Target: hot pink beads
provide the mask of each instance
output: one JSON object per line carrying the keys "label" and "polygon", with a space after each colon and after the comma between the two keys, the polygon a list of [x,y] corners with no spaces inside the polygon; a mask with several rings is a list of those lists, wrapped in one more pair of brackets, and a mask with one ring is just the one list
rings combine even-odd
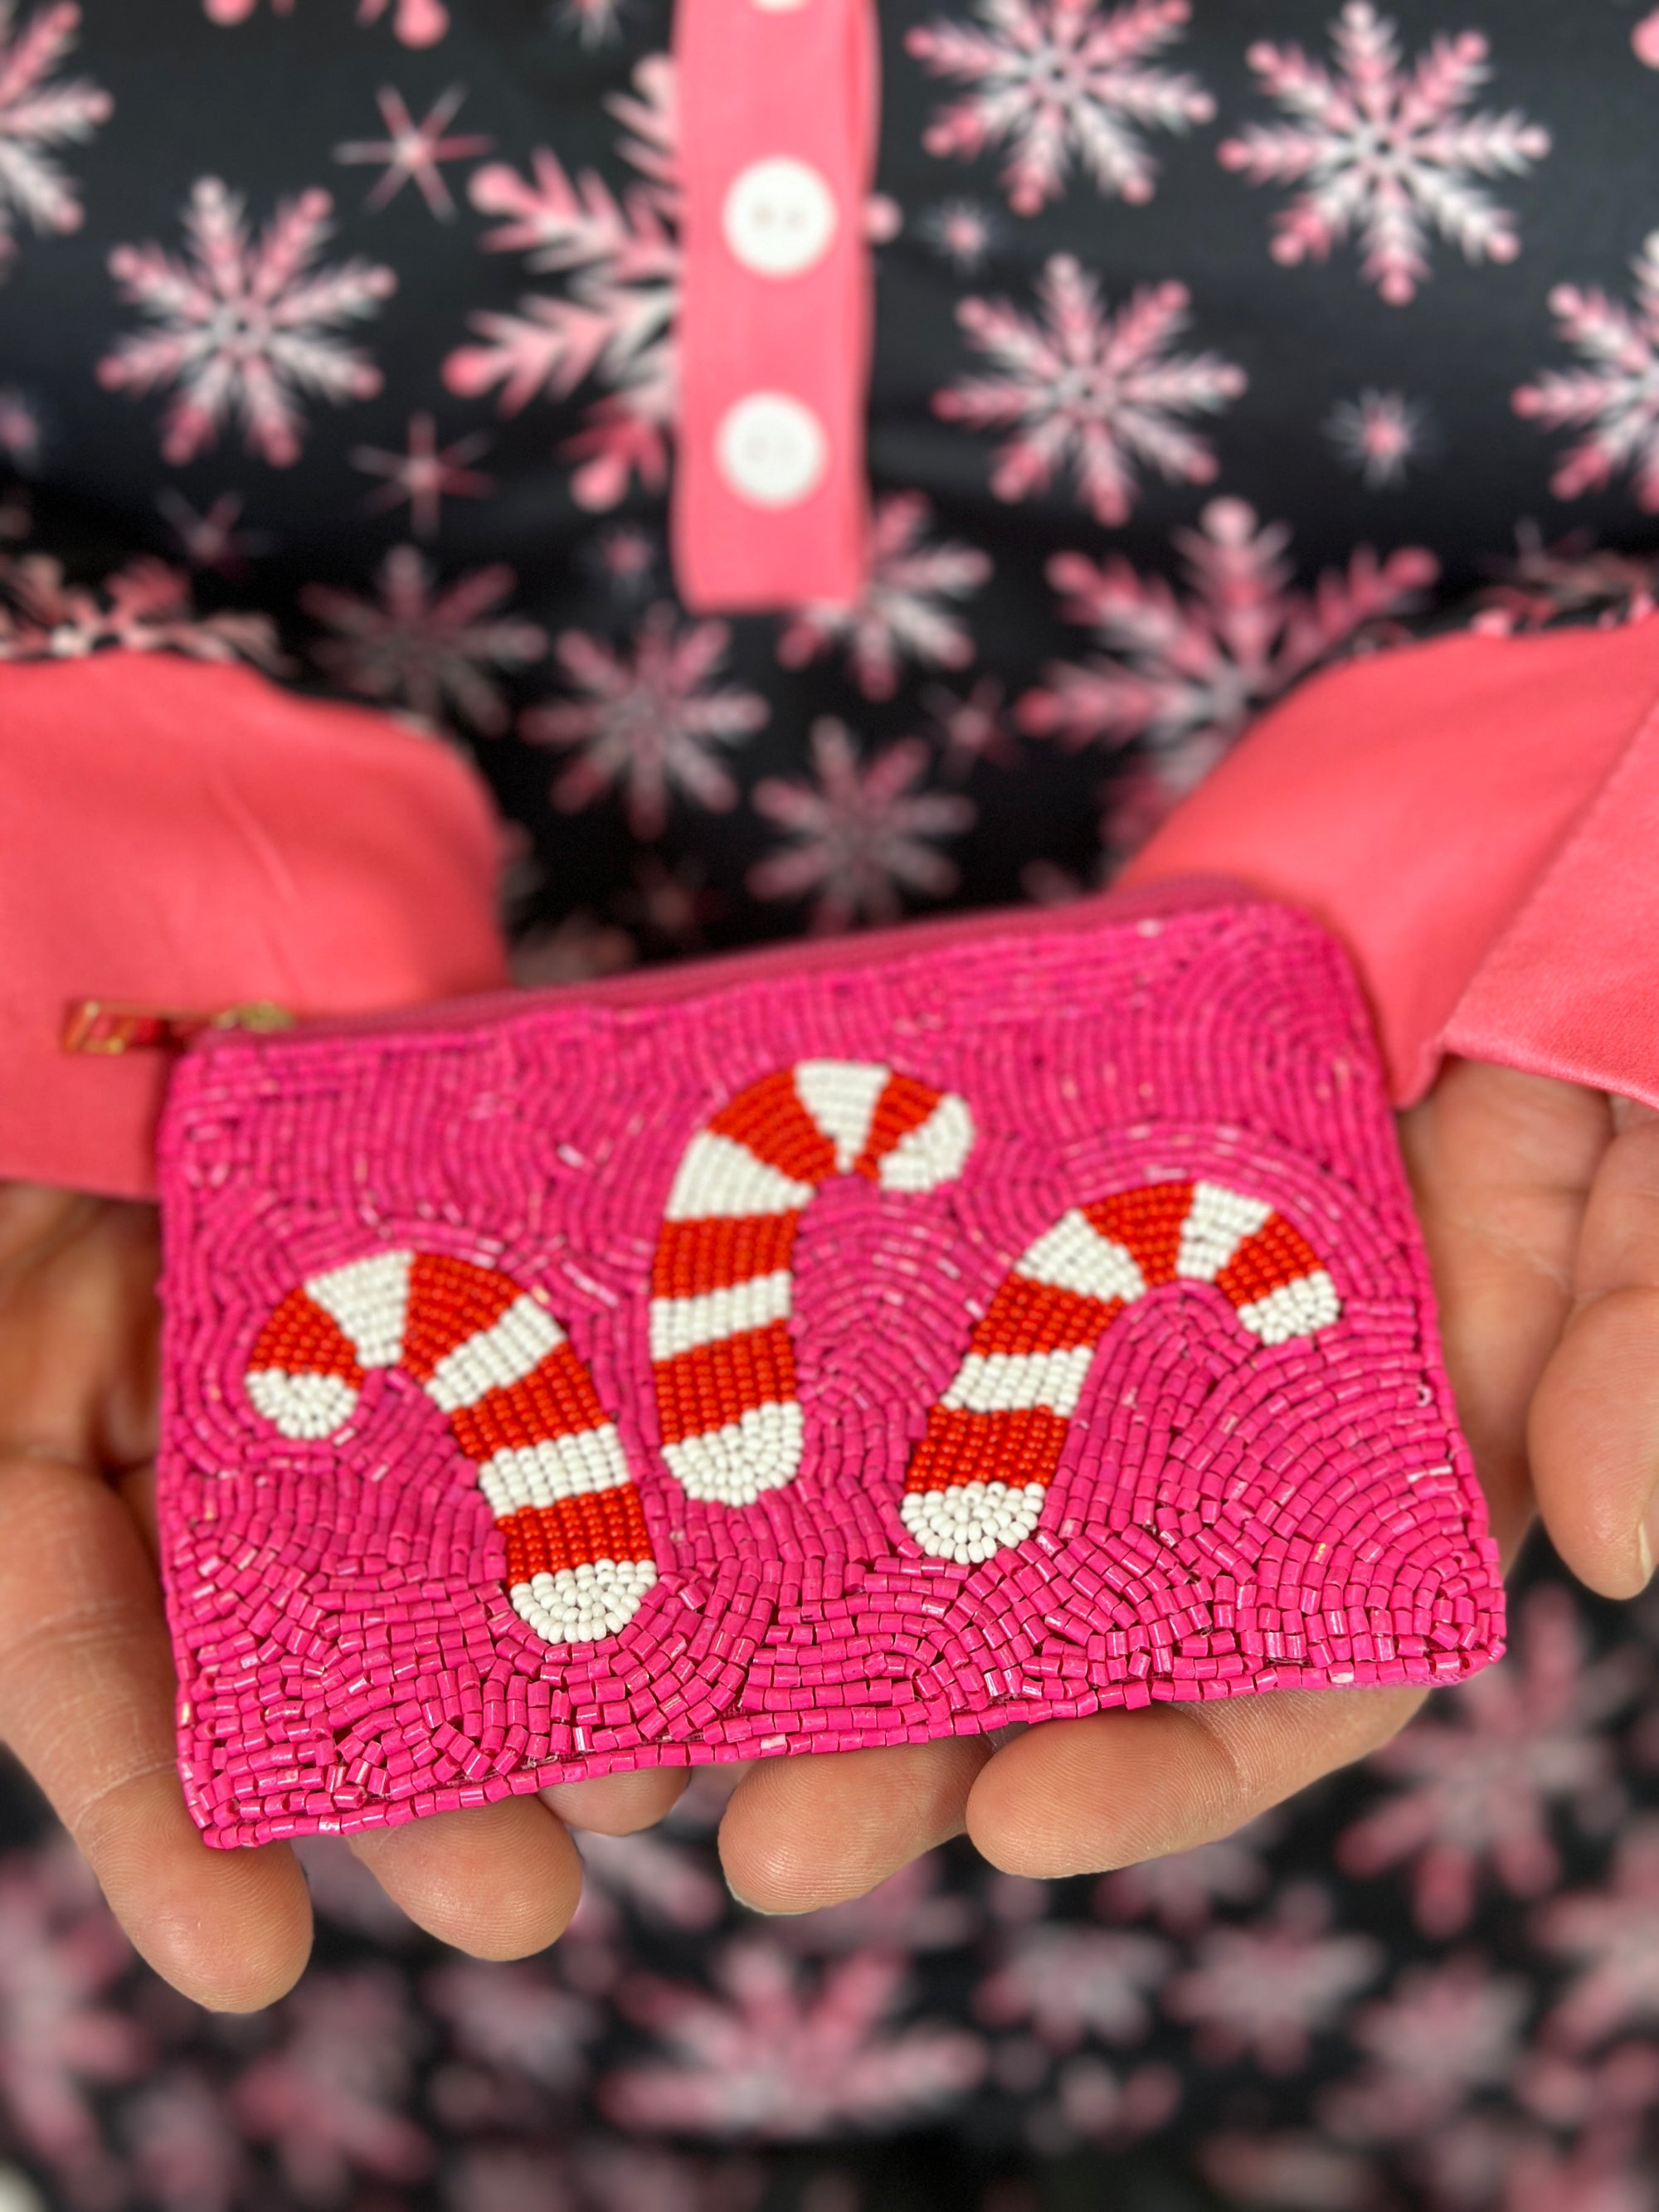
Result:
{"label": "hot pink beads", "polygon": [[1502,1590],[1439,1360],[1430,1291],[1362,1006],[1336,947],[1293,913],[1212,896],[1188,909],[1113,905],[703,967],[407,1025],[214,1043],[180,1067],[165,1131],[167,1384],[160,1502],[187,1799],[214,1843],[383,1823],[619,1767],[908,1741],[1157,1698],[1217,1698],[1290,1685],[1455,1680],[1502,1650]]}

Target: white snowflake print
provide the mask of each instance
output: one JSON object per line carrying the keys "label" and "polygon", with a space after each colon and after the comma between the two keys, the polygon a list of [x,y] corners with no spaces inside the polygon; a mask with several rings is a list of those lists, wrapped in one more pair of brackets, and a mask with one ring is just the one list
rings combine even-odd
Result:
{"label": "white snowflake print", "polygon": [[1002,224],[994,211],[968,199],[957,198],[938,204],[926,211],[917,225],[919,234],[950,266],[963,274],[977,273],[998,246],[1002,238]]}
{"label": "white snowflake print", "polygon": [[1342,399],[1332,406],[1324,422],[1325,434],[1342,461],[1357,473],[1369,489],[1391,489],[1405,483],[1410,465],[1426,452],[1431,434],[1427,405],[1400,392],[1366,389],[1355,399]]}
{"label": "white snowflake print", "polygon": [[1258,710],[1367,629],[1407,607],[1437,573],[1432,556],[1413,548],[1382,559],[1363,546],[1353,554],[1346,573],[1326,572],[1310,592],[1292,586],[1286,525],[1263,526],[1243,501],[1217,499],[1204,507],[1199,530],[1176,533],[1191,588],[1181,597],[1161,575],[1144,576],[1120,556],[1097,564],[1081,554],[1056,555],[1047,568],[1065,619],[1089,627],[1101,652],[1086,661],[1050,664],[1016,709],[1021,726],[1030,735],[1059,737],[1073,746],[1142,740],[1158,750],[1181,780],[1193,781]]}
{"label": "white snowflake print", "polygon": [[1531,1594],[1519,1610],[1514,1650],[1506,1662],[1476,1677],[1452,1701],[1437,1705],[1372,1757],[1372,1768],[1401,1785],[1365,1813],[1338,1841],[1338,1860],[1345,1873],[1368,1877],[1403,1862],[1413,1865],[1415,1917],[1426,1935],[1457,1934],[1471,1918],[1486,1864],[1512,1895],[1539,1896],[1559,1877],[1559,1856],[1549,1832],[1552,1808],[1565,1800],[1592,1829],[1618,1814],[1614,1742],[1606,1725],[1640,1686],[1634,1646],[1587,1667],[1576,1611],[1565,1589],[1547,1584]]}
{"label": "white snowflake print", "polygon": [[1567,454],[1552,481],[1552,489],[1564,500],[1606,487],[1617,473],[1633,472],[1636,499],[1645,511],[1659,513],[1659,229],[1649,234],[1632,264],[1637,281],[1634,313],[1598,289],[1561,285],[1551,292],[1550,305],[1564,336],[1588,364],[1579,370],[1546,373],[1513,394],[1515,412],[1550,429],[1581,428],[1586,434]]}
{"label": "white snowflake print", "polygon": [[313,265],[331,231],[331,198],[314,189],[282,204],[257,242],[245,226],[243,202],[216,178],[198,179],[184,217],[187,252],[180,260],[155,246],[117,247],[110,255],[109,267],[127,302],[141,309],[158,328],[122,339],[99,365],[99,380],[107,389],[142,394],[162,385],[179,387],[163,423],[162,454],[171,464],[184,464],[216,442],[222,423],[238,415],[247,448],[276,467],[293,465],[301,448],[301,397],[313,393],[337,404],[376,395],[383,379],[366,356],[334,336],[336,326],[371,316],[397,286],[392,270],[357,258],[330,269]]}
{"label": "white snowflake print", "polygon": [[623,10],[620,0],[562,0],[557,12],[560,21],[574,33],[581,45],[589,48],[606,44],[619,34]]}
{"label": "white snowflake print", "polygon": [[1070,255],[1054,255],[1037,279],[1038,318],[1023,316],[1011,303],[972,297],[959,302],[957,317],[971,346],[992,361],[998,374],[967,379],[936,394],[933,410],[942,418],[975,429],[1010,432],[998,452],[990,485],[997,497],[1014,502],[1046,490],[1061,469],[1072,470],[1082,500],[1100,523],[1114,526],[1128,519],[1137,491],[1136,465],[1152,468],[1170,481],[1203,484],[1212,481],[1218,468],[1209,446],[1181,422],[1182,416],[1217,413],[1246,388],[1245,373],[1213,353],[1184,356],[1169,349],[1189,320],[1187,288],[1173,282],[1140,288],[1115,315],[1103,304],[1095,282]]}
{"label": "white snowflake print", "polygon": [[1152,197],[1156,168],[1142,136],[1149,129],[1178,133],[1214,118],[1214,102],[1194,76],[1158,68],[1152,59],[1181,38],[1191,12],[1186,0],[1131,0],[1109,11],[1094,0],[977,0],[975,24],[945,19],[908,33],[907,50],[937,76],[951,78],[969,88],[961,99],[941,111],[923,139],[930,155],[975,158],[993,144],[1008,148],[1002,178],[1013,210],[1029,216],[1060,195],[1073,162],[1087,172],[1101,192],[1142,204]]}
{"label": "white snowflake print", "polygon": [[814,1988],[804,1988],[800,1966],[775,1945],[751,1941],[730,1945],[715,1970],[720,1994],[640,1975],[623,1985],[622,2001],[631,2016],[666,2045],[666,2058],[620,2068],[599,2092],[608,2118],[619,2127],[768,2140],[811,2139],[847,2123],[878,2125],[913,2120],[957,2101],[980,2078],[985,2057],[978,2037],[927,2021],[894,2025],[906,1966],[892,1954],[860,1953],[828,1966]]}
{"label": "white snowflake print", "polygon": [[1217,1927],[1199,1941],[1194,1966],[1170,1984],[1164,2001],[1170,2017],[1194,2025],[1200,2054],[1223,2062],[1247,2055],[1268,2073],[1292,2073],[1306,2064],[1312,2034],[1334,2025],[1353,1995],[1375,1979],[1386,1955],[1373,1938],[1356,1934],[1328,1933],[1331,1907],[1324,1892],[1310,1884],[1296,1884],[1283,1891],[1273,1914],[1245,1926]]}
{"label": "white snowflake print", "polygon": [[1585,2049],[1618,2029],[1659,2021],[1659,1820],[1650,1818],[1634,1824],[1621,1842],[1611,1879],[1601,1888],[1554,1898],[1538,1914],[1538,1938],[1547,1949],[1581,1962],[1581,1972],[1551,2017],[1549,2026],[1559,2040],[1571,2048]]}
{"label": "white snowflake print", "polygon": [[290,665],[278,647],[274,624],[263,614],[222,611],[205,616],[196,608],[186,574],[156,559],[142,556],[106,576],[96,590],[68,583],[59,561],[42,554],[0,558],[0,659],[78,659],[97,651],[172,652],[216,662],[244,661],[273,675],[291,674]]}
{"label": "white snowflake print", "polygon": [[44,5],[19,27],[14,0],[0,0],[0,277],[17,252],[17,232],[25,225],[39,234],[66,235],[81,228],[82,211],[76,190],[51,149],[84,142],[112,112],[112,100],[87,78],[52,82],[81,27],[82,10],[76,4]]}
{"label": "white snowflake print", "polygon": [[581,696],[537,705],[521,717],[520,732],[526,739],[579,755],[552,785],[553,803],[566,813],[581,811],[611,789],[622,794],[629,830],[641,840],[659,837],[666,823],[671,794],[681,793],[710,811],[728,811],[737,802],[738,788],[719,754],[743,743],[764,726],[770,710],[760,694],[716,681],[731,639],[727,625],[714,621],[679,627],[672,606],[660,603],[647,611],[630,647],[613,647],[583,632],[568,631],[556,640],[556,653],[567,683]]}
{"label": "white snowflake print", "polygon": [[1144,1934],[1095,1930],[1073,1925],[1038,1927],[1016,1940],[1011,1959],[979,1986],[974,2001],[976,2015],[993,2027],[1028,2021],[1035,2035],[1052,2051],[1069,2051],[1090,2036],[1118,2045],[1140,2041],[1152,2031],[1150,1997],[1165,1982],[1174,1955],[1168,1945]]}
{"label": "white snowflake print", "polygon": [[590,378],[605,389],[586,429],[566,450],[579,464],[571,487],[578,503],[593,511],[616,507],[635,475],[648,489],[665,483],[669,438],[676,407],[672,328],[680,289],[672,64],[658,55],[641,61],[635,72],[635,95],[611,99],[607,106],[630,131],[621,149],[642,178],[619,198],[593,171],[571,179],[552,151],[538,149],[528,182],[506,165],[491,164],[473,173],[469,196],[480,212],[507,219],[483,240],[487,251],[526,252],[531,271],[568,277],[567,295],[528,294],[514,313],[478,313],[471,319],[481,343],[456,349],[444,364],[445,382],[457,394],[472,398],[499,386],[501,411],[515,414],[539,393],[562,400]]}
{"label": "white snowflake print", "polygon": [[[392,7],[393,34],[407,47],[420,49],[441,42],[450,27],[449,11],[441,0],[359,0],[356,21],[366,25],[381,20]],[[222,26],[234,26],[248,21],[257,10],[260,0],[204,0],[204,10],[210,20]],[[286,15],[293,12],[294,0],[272,0],[273,13]]]}
{"label": "white snowflake print", "polygon": [[438,532],[443,498],[489,496],[495,489],[495,480],[469,466],[488,448],[489,437],[475,434],[444,449],[437,446],[434,420],[429,413],[418,413],[410,418],[407,448],[404,454],[370,447],[355,447],[349,457],[352,466],[386,480],[366,503],[370,512],[384,512],[406,501],[410,508],[411,526],[416,537],[429,538]]}
{"label": "white snowflake print", "polygon": [[815,933],[835,933],[862,921],[882,923],[898,920],[904,890],[933,899],[949,896],[959,880],[957,868],[934,848],[937,841],[964,833],[976,819],[976,808],[961,795],[920,790],[927,772],[928,749],[919,738],[902,738],[864,766],[845,725],[826,717],[811,732],[811,783],[764,778],[753,793],[755,811],[785,830],[793,844],[757,864],[748,874],[749,889],[759,899],[794,901],[816,893],[810,926]]}
{"label": "white snowflake print", "polygon": [[508,726],[510,710],[491,671],[523,668],[543,658],[549,647],[546,635],[538,624],[499,611],[515,587],[514,571],[501,563],[471,572],[441,590],[423,556],[413,546],[399,545],[388,551],[376,579],[378,597],[371,599],[318,583],[301,592],[301,605],[334,635],[316,643],[311,651],[317,665],[354,696],[404,709],[435,729],[458,720],[487,737],[502,734]]}
{"label": "white snowflake print", "polygon": [[451,86],[417,125],[400,94],[393,88],[381,88],[376,98],[387,135],[383,140],[344,143],[336,147],[334,159],[343,165],[380,165],[385,172],[370,193],[365,205],[376,213],[392,202],[408,182],[413,182],[431,213],[441,221],[453,219],[455,204],[441,171],[444,163],[481,156],[493,149],[493,139],[481,135],[447,136],[447,131],[466,96],[463,88]]}
{"label": "white snowflake print", "polygon": [[1366,0],[1348,0],[1331,33],[1339,66],[1334,75],[1295,46],[1258,42],[1249,50],[1249,64],[1291,119],[1279,125],[1252,125],[1218,149],[1222,165],[1254,184],[1284,183],[1299,189],[1275,224],[1272,254],[1285,266],[1328,258],[1333,247],[1356,235],[1362,249],[1362,273],[1389,305],[1407,305],[1429,276],[1431,234],[1438,233],[1473,262],[1510,263],[1520,251],[1513,217],[1476,179],[1522,174],[1551,150],[1549,133],[1518,113],[1464,112],[1489,76],[1487,40],[1474,31],[1438,38],[1409,70],[1404,66],[1395,25]]}
{"label": "white snowflake print", "polygon": [[884,495],[877,503],[872,524],[868,573],[861,596],[853,605],[807,605],[787,618],[778,640],[778,658],[785,667],[799,667],[837,643],[844,646],[854,678],[867,699],[887,699],[896,690],[902,662],[954,670],[966,666],[975,656],[969,631],[952,610],[989,580],[993,564],[985,552],[956,541],[927,542],[933,515],[930,502],[918,492]]}

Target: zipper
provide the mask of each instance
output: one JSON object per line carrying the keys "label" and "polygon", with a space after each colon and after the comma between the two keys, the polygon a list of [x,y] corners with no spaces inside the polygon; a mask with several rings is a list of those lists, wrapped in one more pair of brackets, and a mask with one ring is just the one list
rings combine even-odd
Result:
{"label": "zipper", "polygon": [[[1203,908],[1262,903],[1261,895],[1228,878],[1206,875],[1174,878],[1146,888],[1106,893],[1050,908],[1001,908],[992,913],[913,922],[857,937],[798,941],[678,963],[598,982],[578,982],[532,990],[507,988],[415,1006],[348,1014],[286,1018],[265,1026],[289,1030],[295,1039],[464,1030],[526,1016],[551,1006],[623,1007],[672,1003],[781,975],[793,975],[877,965],[980,940],[1061,936],[1109,924],[1152,922]],[[231,1009],[222,1017],[200,1018],[186,1042],[209,1048],[261,1024],[230,1018],[250,1009]]]}
{"label": "zipper", "polygon": [[291,1030],[298,1025],[295,1015],[272,1001],[256,1000],[210,1012],[189,1012],[90,998],[70,1006],[60,1039],[61,1049],[70,1054],[113,1058],[135,1051],[182,1049],[203,1035],[231,1031],[267,1033]]}

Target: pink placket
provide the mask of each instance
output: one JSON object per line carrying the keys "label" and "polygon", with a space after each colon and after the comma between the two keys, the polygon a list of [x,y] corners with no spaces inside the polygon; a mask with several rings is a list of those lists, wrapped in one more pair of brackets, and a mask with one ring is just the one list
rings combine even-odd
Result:
{"label": "pink placket", "polygon": [[681,116],[684,284],[679,324],[680,432],[671,521],[678,581],[684,601],[696,611],[741,611],[856,599],[865,577],[867,527],[864,425],[872,310],[866,210],[873,170],[878,80],[871,0],[678,0],[675,39]]}

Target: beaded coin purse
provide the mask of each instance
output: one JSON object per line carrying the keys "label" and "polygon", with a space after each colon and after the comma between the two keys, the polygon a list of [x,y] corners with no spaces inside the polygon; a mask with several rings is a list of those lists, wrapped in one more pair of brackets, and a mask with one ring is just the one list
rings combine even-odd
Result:
{"label": "beaded coin purse", "polygon": [[166,1341],[160,1510],[187,1800],[212,1844],[383,1824],[620,1768],[888,1744],[1129,1705],[1328,1685],[1454,1681],[1499,1654],[1504,1616],[1496,1557],[1439,1358],[1431,1293],[1364,1006],[1340,951],[1306,919],[1219,886],[763,955],[277,1037],[219,1036],[181,1063],[163,1127]]}

